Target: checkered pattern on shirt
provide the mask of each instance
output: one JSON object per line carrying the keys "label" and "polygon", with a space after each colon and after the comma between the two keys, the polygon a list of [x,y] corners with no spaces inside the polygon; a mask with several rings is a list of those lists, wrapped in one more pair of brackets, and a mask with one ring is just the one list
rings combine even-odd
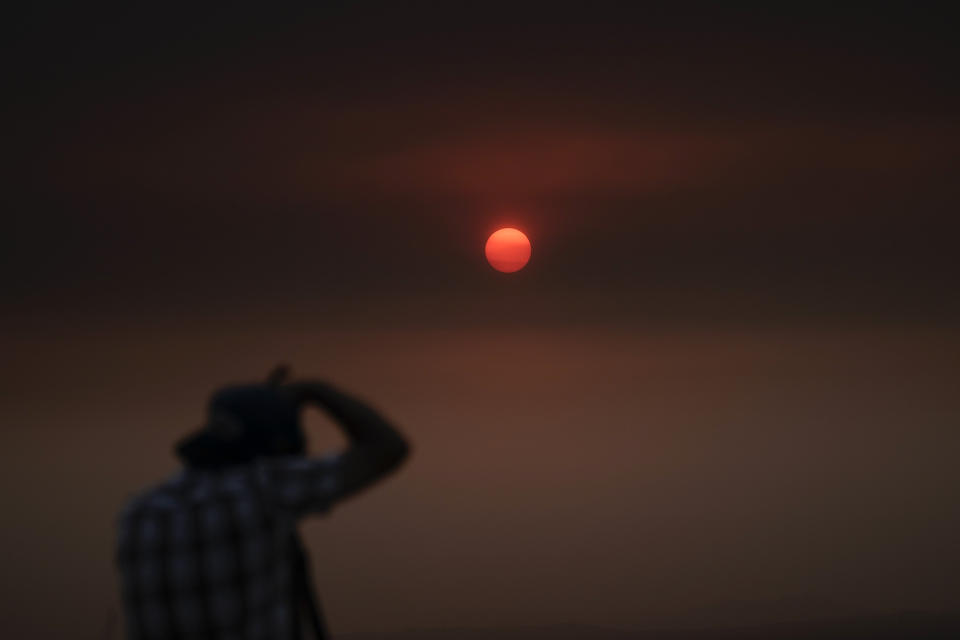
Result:
{"label": "checkered pattern on shirt", "polygon": [[310,513],[325,513],[337,498],[339,483],[336,457],[318,459],[298,458],[269,459],[220,471],[185,471],[129,501],[119,518],[116,555],[121,580],[127,637],[136,640],[209,639],[251,640],[291,638],[294,609],[291,602],[290,543],[298,518]]}

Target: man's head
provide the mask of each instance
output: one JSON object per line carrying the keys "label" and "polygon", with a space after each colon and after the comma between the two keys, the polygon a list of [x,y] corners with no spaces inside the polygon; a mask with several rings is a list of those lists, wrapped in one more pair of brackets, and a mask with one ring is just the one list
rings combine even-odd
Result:
{"label": "man's head", "polygon": [[274,370],[264,384],[231,385],[214,392],[208,404],[208,421],[201,429],[178,442],[176,446],[176,453],[187,466],[198,468],[211,468],[247,463],[257,458],[286,455],[304,455],[306,444],[299,417],[300,409],[297,397],[281,386],[289,371],[281,366]]}

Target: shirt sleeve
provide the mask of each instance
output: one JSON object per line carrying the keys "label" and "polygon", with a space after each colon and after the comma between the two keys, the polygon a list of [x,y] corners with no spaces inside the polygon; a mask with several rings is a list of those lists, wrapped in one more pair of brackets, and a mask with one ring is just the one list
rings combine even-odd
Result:
{"label": "shirt sleeve", "polygon": [[298,517],[314,514],[323,514],[330,510],[342,492],[341,465],[340,456],[335,453],[320,457],[293,457],[273,458],[262,461],[259,468],[260,480],[272,501],[278,508]]}

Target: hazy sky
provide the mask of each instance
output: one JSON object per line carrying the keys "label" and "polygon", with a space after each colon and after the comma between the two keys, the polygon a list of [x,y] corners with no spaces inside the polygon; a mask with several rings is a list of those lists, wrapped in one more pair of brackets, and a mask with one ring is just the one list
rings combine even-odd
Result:
{"label": "hazy sky", "polygon": [[[325,377],[372,400],[411,434],[416,455],[395,479],[304,529],[334,631],[576,622],[602,625],[689,624],[917,609],[960,610],[959,533],[960,299],[957,295],[957,50],[948,21],[932,12],[696,7],[627,13],[593,1],[575,8],[517,3],[469,9],[447,3],[340,3],[308,11],[128,9],[118,14],[52,4],[11,18],[3,62],[13,96],[2,106],[7,204],[0,238],[1,504],[8,516],[0,542],[15,552],[2,579],[2,627],[22,637],[97,632],[116,598],[110,554],[113,515],[126,496],[176,468],[169,443],[199,422],[207,394],[222,383],[260,378],[279,359],[311,377]],[[534,244],[529,267],[511,276],[495,272],[482,260],[485,236],[503,224],[522,228]],[[327,423],[311,415],[315,450],[338,444]]]}

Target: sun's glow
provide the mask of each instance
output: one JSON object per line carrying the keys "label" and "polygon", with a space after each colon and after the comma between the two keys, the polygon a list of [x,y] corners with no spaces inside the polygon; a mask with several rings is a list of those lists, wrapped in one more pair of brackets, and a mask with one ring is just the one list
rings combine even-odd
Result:
{"label": "sun's glow", "polygon": [[493,268],[504,273],[512,273],[520,270],[528,263],[531,253],[531,243],[524,233],[514,228],[502,228],[492,234],[488,239],[485,246],[485,254],[488,261]]}

